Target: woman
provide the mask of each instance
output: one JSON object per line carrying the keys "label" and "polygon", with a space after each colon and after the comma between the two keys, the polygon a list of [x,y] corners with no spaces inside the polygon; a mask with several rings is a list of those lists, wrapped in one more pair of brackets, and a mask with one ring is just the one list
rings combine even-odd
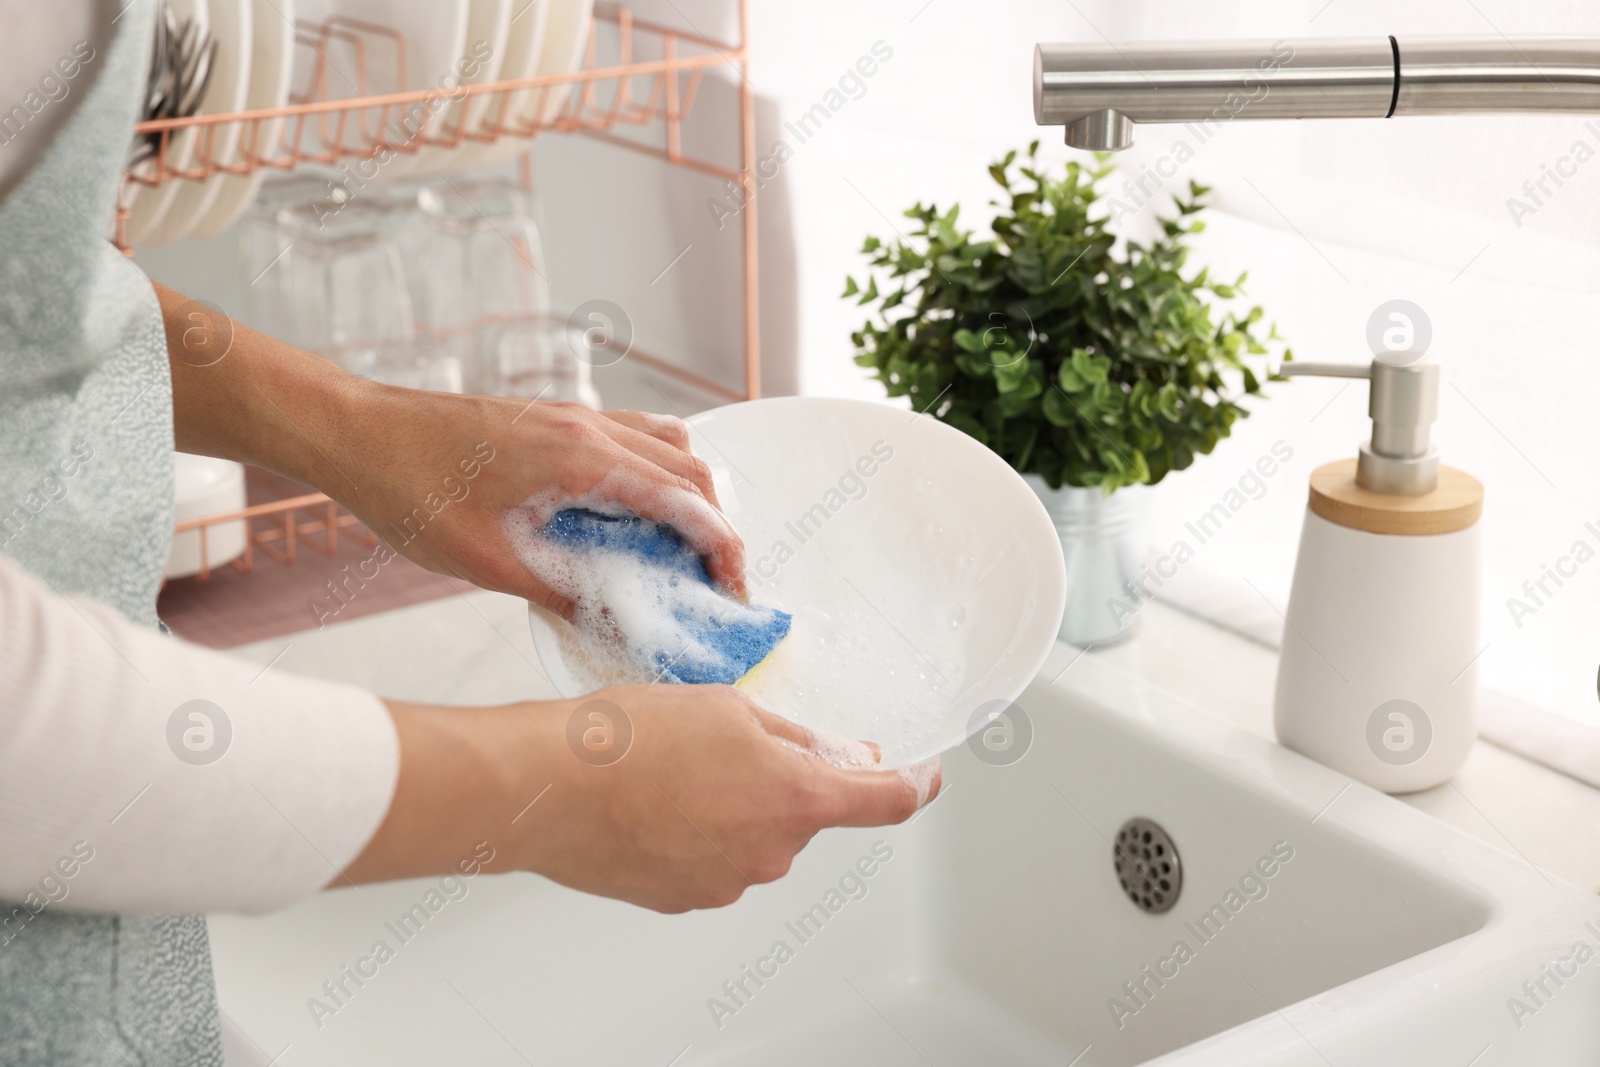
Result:
{"label": "woman", "polygon": [[[0,652],[0,960],[0,1064],[219,1064],[219,1027],[202,911],[280,909],[324,887],[451,872],[493,850],[489,870],[532,870],[567,885],[669,912],[729,904],[749,885],[778,878],[818,829],[900,822],[918,805],[911,787],[889,772],[839,770],[797,751],[803,732],[726,687],[652,686],[603,691],[632,721],[634,740],[625,760],[601,769],[579,760],[565,740],[575,701],[464,709],[416,706],[238,661],[159,633],[153,608],[171,535],[172,448],[251,463],[323,489],[381,534],[397,529],[445,476],[472,472],[472,490],[398,550],[426,567],[559,608],[560,600],[519,564],[500,530],[502,513],[539,492],[580,495],[611,486],[615,502],[651,519],[673,515],[725,589],[742,591],[743,551],[678,420],[636,413],[598,414],[565,405],[415,393],[356,380],[316,358],[239,327],[147,280],[103,239],[146,73],[156,2],[135,0],[121,8],[84,0],[56,5],[5,4],[0,99],[21,101],[0,119]],[[202,767],[182,758],[183,705],[200,699],[224,709],[231,735],[225,759]],[[233,331],[225,357],[216,359],[215,329]]]}

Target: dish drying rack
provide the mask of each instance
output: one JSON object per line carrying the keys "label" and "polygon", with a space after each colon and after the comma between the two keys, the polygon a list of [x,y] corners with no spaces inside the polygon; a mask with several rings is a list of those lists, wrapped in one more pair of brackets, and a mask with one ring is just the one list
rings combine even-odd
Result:
{"label": "dish drying rack", "polygon": [[[406,41],[391,27],[338,15],[319,23],[296,19],[295,48],[308,51],[309,78],[286,106],[140,122],[134,130],[153,142],[149,156],[125,175],[124,191],[179,180],[201,182],[224,175],[245,176],[263,170],[288,172],[306,164],[336,167],[346,161],[495,142],[511,136],[531,142],[545,132],[576,133],[717,179],[742,190],[743,389],[736,390],[634,347],[629,359],[730,402],[757,398],[760,390],[756,197],[750,177],[755,169],[754,102],[748,74],[747,0],[736,0],[739,41],[732,43],[635,17],[625,5],[598,0],[580,68],[570,72],[439,88],[373,93],[368,83],[368,57],[382,58],[403,84]],[[294,564],[299,546],[331,557],[343,530],[371,545],[377,537],[325,494],[310,493],[177,523],[174,534],[195,531],[200,539],[201,581],[213,572],[206,553],[207,528],[237,522],[245,523],[244,553],[226,565],[250,573],[257,551],[285,565]],[[706,70],[726,64],[737,70],[739,170],[684,151],[682,133]],[[388,135],[407,110],[441,98],[453,103],[487,97],[483,108],[453,107],[451,120],[396,141]],[[348,96],[330,93],[328,44],[337,40],[354,56],[352,67],[339,73],[356,86]],[[112,242],[131,256],[126,236],[130,196],[123,195],[117,211]],[[193,150],[185,164],[173,161],[172,139],[192,127]],[[654,141],[622,136],[618,128],[653,126],[660,131]],[[518,161],[522,187],[532,188],[531,158],[525,151]],[[565,86],[566,100],[552,112],[545,100]],[[219,159],[215,147],[236,142],[229,160]],[[608,42],[604,62],[600,57],[601,27]]]}

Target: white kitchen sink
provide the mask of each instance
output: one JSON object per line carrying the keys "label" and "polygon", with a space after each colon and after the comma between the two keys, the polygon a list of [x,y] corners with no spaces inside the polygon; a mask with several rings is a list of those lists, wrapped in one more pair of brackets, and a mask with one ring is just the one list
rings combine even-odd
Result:
{"label": "white kitchen sink", "polygon": [[[572,892],[530,875],[477,876],[400,943],[394,925],[436,882],[335,891],[271,918],[212,918],[219,997],[230,1018],[285,1067],[319,1064],[846,1065],[1073,1065],[1174,1064],[1439,1065],[1600,1064],[1600,899],[1304,758],[1241,732],[1093,658],[1061,645],[1020,701],[1036,735],[1025,757],[1010,766],[989,766],[963,747],[945,758],[945,795],[903,828],[823,833],[779,884],[755,888],[730,909],[670,917]],[[1128,900],[1114,871],[1111,839],[1129,817],[1151,818],[1172,836],[1185,876],[1173,910],[1153,916]],[[382,940],[395,952],[358,986],[343,975]],[[337,1004],[323,982],[342,982]]]}

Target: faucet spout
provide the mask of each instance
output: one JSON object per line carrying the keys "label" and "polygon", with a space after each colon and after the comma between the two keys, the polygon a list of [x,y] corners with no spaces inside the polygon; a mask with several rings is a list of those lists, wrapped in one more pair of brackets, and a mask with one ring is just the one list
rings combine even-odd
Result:
{"label": "faucet spout", "polygon": [[1237,119],[1385,118],[1394,116],[1512,112],[1600,113],[1600,37],[1539,37],[1370,38],[1125,44],[1038,44],[1034,56],[1034,112],[1039,125],[1064,125],[1067,145],[1113,152],[1130,146],[1137,123],[1193,123],[1212,128]]}

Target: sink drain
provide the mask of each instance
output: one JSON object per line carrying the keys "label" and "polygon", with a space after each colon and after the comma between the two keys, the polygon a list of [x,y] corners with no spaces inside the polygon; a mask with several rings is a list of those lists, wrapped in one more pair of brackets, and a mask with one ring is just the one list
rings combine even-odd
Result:
{"label": "sink drain", "polygon": [[1182,865],[1171,837],[1154,821],[1140,817],[1129,819],[1119,830],[1114,843],[1114,866],[1121,888],[1133,903],[1148,913],[1157,914],[1167,911],[1175,904],[1182,887]]}

